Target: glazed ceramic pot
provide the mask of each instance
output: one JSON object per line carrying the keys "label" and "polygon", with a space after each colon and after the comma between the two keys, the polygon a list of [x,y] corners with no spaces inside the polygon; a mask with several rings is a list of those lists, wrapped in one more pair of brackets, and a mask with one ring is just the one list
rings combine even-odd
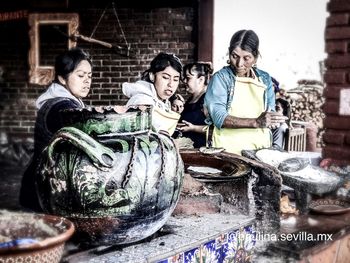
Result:
{"label": "glazed ceramic pot", "polygon": [[141,240],[151,235],[161,228],[174,209],[178,201],[183,179],[184,169],[182,160],[170,136],[166,134],[156,133],[151,130],[151,114],[152,110],[150,106],[129,107],[126,113],[123,107],[111,107],[76,110],[70,110],[63,112],[68,125],[56,133],[48,147],[44,150],[37,176],[37,189],[42,208],[48,213],[66,217],[74,222],[79,241],[94,245],[124,244]]}

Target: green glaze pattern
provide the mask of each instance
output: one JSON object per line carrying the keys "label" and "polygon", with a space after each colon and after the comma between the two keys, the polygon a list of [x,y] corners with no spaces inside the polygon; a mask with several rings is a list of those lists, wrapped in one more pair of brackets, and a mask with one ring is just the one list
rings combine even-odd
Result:
{"label": "green glaze pattern", "polygon": [[84,132],[90,135],[102,135],[106,134],[109,135],[115,133],[122,134],[126,134],[126,135],[137,132],[138,133],[146,132],[150,129],[151,125],[151,107],[143,106],[139,108],[130,108],[129,111],[121,114],[116,112],[111,108],[109,109],[108,114],[102,114],[98,112],[93,108],[89,109],[75,110],[66,110],[63,114],[68,120],[67,125],[75,127]]}
{"label": "green glaze pattern", "polygon": [[[116,125],[112,128],[104,129],[103,135],[92,137],[87,132],[97,131],[93,127],[103,127],[103,123],[91,126],[86,125],[83,131],[73,127],[64,127],[56,133],[49,146],[45,149],[37,175],[37,188],[42,207],[46,212],[70,218],[76,223],[77,231],[82,233],[88,243],[99,244],[113,244],[134,242],[150,235],[157,231],[166,221],[174,209],[178,201],[182,184],[184,169],[182,160],[171,138],[167,135],[153,132],[149,128],[145,131],[144,121],[149,116],[131,119],[137,122],[131,126],[126,123],[128,113],[98,113],[104,115],[121,115],[125,124],[118,126],[122,131],[120,135],[115,129]],[[111,134],[104,133],[109,129],[113,129]],[[107,222],[109,226],[100,226]],[[138,114],[136,110],[132,113]]]}

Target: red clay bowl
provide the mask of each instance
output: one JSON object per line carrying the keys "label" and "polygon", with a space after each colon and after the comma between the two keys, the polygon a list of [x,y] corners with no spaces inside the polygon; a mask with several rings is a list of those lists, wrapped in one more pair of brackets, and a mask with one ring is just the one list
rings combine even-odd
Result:
{"label": "red clay bowl", "polygon": [[13,212],[5,210],[0,210],[0,262],[40,262],[59,263],[63,253],[65,242],[71,237],[75,230],[73,223],[65,218],[56,216],[41,214],[17,212]]}

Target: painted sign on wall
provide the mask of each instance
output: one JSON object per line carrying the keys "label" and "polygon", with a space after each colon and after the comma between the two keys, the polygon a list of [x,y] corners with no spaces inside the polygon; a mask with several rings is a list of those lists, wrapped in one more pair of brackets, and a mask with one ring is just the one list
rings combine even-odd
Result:
{"label": "painted sign on wall", "polygon": [[6,12],[0,13],[0,21],[4,21],[15,20],[26,18],[28,17],[28,11],[26,10],[18,10],[20,11]]}

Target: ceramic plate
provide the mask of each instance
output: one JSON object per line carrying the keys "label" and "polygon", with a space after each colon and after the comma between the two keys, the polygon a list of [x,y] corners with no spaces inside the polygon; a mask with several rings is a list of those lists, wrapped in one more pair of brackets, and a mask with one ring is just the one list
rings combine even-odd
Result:
{"label": "ceramic plate", "polygon": [[224,151],[225,149],[221,147],[217,148],[218,147],[206,147],[202,146],[204,147],[200,147],[199,151],[204,154],[214,154],[219,153]]}
{"label": "ceramic plate", "polygon": [[238,163],[235,165],[231,165],[223,166],[221,170],[214,168],[210,167],[198,166],[191,166],[187,167],[186,172],[190,174],[191,176],[199,181],[204,182],[222,182],[235,180],[244,176],[251,172],[250,168],[243,164]]}
{"label": "ceramic plate", "polygon": [[315,200],[311,201],[311,203],[309,207],[312,212],[320,214],[325,214],[329,215],[347,213],[345,212],[350,212],[350,202],[334,199],[318,199],[320,200]]}

